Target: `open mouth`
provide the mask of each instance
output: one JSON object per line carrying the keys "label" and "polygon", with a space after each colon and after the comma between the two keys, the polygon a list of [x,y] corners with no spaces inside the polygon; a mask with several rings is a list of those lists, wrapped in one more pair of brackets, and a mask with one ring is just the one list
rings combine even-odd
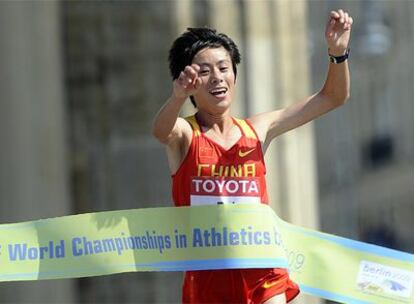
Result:
{"label": "open mouth", "polygon": [[216,97],[221,98],[219,97],[224,97],[226,94],[228,90],[227,88],[216,88],[214,89],[209,91],[209,93],[215,96]]}

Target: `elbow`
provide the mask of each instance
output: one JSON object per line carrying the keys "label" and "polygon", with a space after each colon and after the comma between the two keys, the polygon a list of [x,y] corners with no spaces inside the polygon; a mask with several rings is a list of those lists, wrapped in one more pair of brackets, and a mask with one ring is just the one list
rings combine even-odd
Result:
{"label": "elbow", "polygon": [[335,103],[339,104],[338,105],[338,106],[342,106],[343,105],[348,101],[350,97],[350,93],[348,92],[346,92],[346,93],[340,96],[336,97],[336,99]]}
{"label": "elbow", "polygon": [[342,104],[344,104],[349,100],[351,95],[350,88],[348,87],[346,91],[344,93],[342,98],[343,98]]}
{"label": "elbow", "polygon": [[347,91],[342,97],[341,101],[341,105],[345,104],[350,98],[350,91]]}
{"label": "elbow", "polygon": [[152,136],[160,142],[164,144],[167,140],[166,136],[165,136],[160,128],[157,127],[155,123],[154,123],[152,127],[151,134]]}
{"label": "elbow", "polygon": [[151,135],[156,138],[158,139],[159,133],[158,129],[156,125],[156,123],[154,120],[151,127]]}
{"label": "elbow", "polygon": [[154,138],[158,140],[161,144],[166,145],[168,145],[170,142],[173,134],[169,133],[167,135],[163,129],[153,127],[151,133]]}
{"label": "elbow", "polygon": [[168,137],[165,136],[159,132],[155,130],[152,131],[152,136],[156,139],[161,143],[163,144],[167,144],[168,142]]}
{"label": "elbow", "polygon": [[156,130],[158,129],[152,128],[151,133],[152,137],[153,137],[158,140],[159,140],[160,136],[159,132]]}
{"label": "elbow", "polygon": [[159,134],[154,134],[154,133],[152,134],[154,138],[158,140],[161,144],[168,144],[168,137],[163,136]]}
{"label": "elbow", "polygon": [[334,107],[338,107],[343,105],[349,100],[350,96],[350,92],[348,91],[344,92],[339,93],[341,94],[332,94],[329,96],[327,96],[327,98],[330,104]]}

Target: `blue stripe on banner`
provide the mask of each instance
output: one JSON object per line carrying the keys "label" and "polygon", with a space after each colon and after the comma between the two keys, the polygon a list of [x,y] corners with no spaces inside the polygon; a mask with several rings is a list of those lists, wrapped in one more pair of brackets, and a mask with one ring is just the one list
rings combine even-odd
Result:
{"label": "blue stripe on banner", "polygon": [[410,262],[414,262],[414,254],[412,254],[371,244],[344,238],[342,237],[315,232],[299,228],[301,227],[295,227],[287,223],[284,223],[288,229],[321,239],[327,240],[349,248],[367,253],[395,259]]}
{"label": "blue stripe on banner", "polygon": [[136,264],[136,266],[141,267],[145,267],[156,268],[160,271],[176,271],[199,270],[217,269],[240,268],[288,268],[288,262],[284,259],[274,258],[276,259],[222,259],[202,260],[182,261],[162,262],[154,263]]}
{"label": "blue stripe on banner", "polygon": [[342,303],[353,304],[371,304],[373,303],[359,300],[345,296],[337,294],[320,289],[311,287],[302,284],[298,284],[300,285],[300,290],[305,293],[322,298],[335,301]]}
{"label": "blue stripe on banner", "polygon": [[0,279],[21,280],[28,279],[49,278],[53,278],[57,276],[64,276],[79,273],[82,277],[86,273],[92,273],[91,277],[95,271],[98,272],[105,270],[109,270],[110,273],[104,273],[106,274],[117,273],[121,267],[131,272],[134,271],[133,267],[149,268],[150,270],[163,271],[176,271],[199,270],[234,268],[244,269],[247,268],[287,268],[288,266],[286,260],[277,258],[275,259],[220,259],[204,260],[182,261],[161,262],[155,263],[129,264],[119,264],[107,265],[99,267],[95,267],[76,269],[72,268],[65,271],[43,271],[28,273],[2,274],[0,275]]}

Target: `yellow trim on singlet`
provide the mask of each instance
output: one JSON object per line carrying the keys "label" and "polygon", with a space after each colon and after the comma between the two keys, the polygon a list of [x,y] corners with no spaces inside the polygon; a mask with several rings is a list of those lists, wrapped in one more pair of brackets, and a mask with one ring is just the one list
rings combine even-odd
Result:
{"label": "yellow trim on singlet", "polygon": [[256,133],[254,131],[248,123],[244,120],[236,118],[233,118],[236,120],[246,137],[254,139],[257,139]]}
{"label": "yellow trim on singlet", "polygon": [[200,136],[201,132],[200,130],[200,126],[198,124],[196,120],[195,115],[193,115],[185,118],[190,124],[191,125],[194,132],[194,136]]}
{"label": "yellow trim on singlet", "polygon": [[[234,119],[240,127],[246,137],[254,139],[257,139],[256,133],[254,131],[248,123],[244,120],[236,118],[234,118]],[[192,127],[195,136],[200,136],[201,132],[200,126],[199,125],[194,115],[185,118],[190,124]]]}

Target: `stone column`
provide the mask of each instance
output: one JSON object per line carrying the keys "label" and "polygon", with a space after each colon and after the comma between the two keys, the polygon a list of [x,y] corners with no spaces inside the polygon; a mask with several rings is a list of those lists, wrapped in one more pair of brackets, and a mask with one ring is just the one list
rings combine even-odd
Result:
{"label": "stone column", "polygon": [[[66,158],[66,141],[63,92],[60,26],[58,2],[5,2],[0,2],[0,89],[0,132],[1,136],[0,169],[0,223],[6,223],[66,215],[71,212],[68,184],[68,174]],[[41,281],[6,283],[0,284],[0,301],[17,303],[38,302],[74,302],[75,298],[73,280],[57,280],[53,281]]]}
{"label": "stone column", "polygon": [[[271,2],[267,1],[245,1],[246,47],[245,53],[247,86],[249,86],[247,100],[249,112],[249,116],[263,112],[276,109],[277,94],[275,88],[276,80],[275,75],[275,53],[273,49],[273,36],[272,34],[274,30],[272,20]],[[280,169],[274,143],[269,148],[266,153],[267,183],[270,203],[277,213],[280,214],[280,205],[286,203],[281,201],[277,194],[284,189],[278,190],[281,185],[279,175]]]}
{"label": "stone column", "polygon": [[[248,65],[247,69],[249,90],[248,103],[251,114],[280,109],[310,94],[309,64],[307,56],[306,29],[307,22],[306,13],[307,3],[303,1],[246,1],[247,56]],[[277,138],[269,148],[266,154],[267,174],[267,181],[270,200],[272,206],[281,217],[294,224],[313,228],[318,228],[316,161],[314,149],[314,139],[312,123],[310,123]],[[302,295],[295,303],[320,303],[319,299]]]}
{"label": "stone column", "polygon": [[[309,123],[289,132],[280,138],[279,142],[284,164],[283,175],[285,182],[285,187],[280,190],[285,192],[284,209],[284,214],[288,220],[296,224],[312,228],[318,228],[317,187],[316,159],[315,154],[313,124]],[[278,89],[278,107],[285,107],[311,94],[310,89],[309,63],[306,31],[307,21],[306,11],[307,7],[306,2],[298,1],[288,2],[290,1],[274,1],[274,8],[276,24],[275,38],[277,45],[277,52],[278,59],[277,68],[279,84]]]}
{"label": "stone column", "polygon": [[[278,190],[280,191],[276,197],[282,198],[282,216],[291,223],[310,228],[317,229],[319,225],[317,196],[317,174],[316,169],[315,140],[313,128],[313,123],[308,123],[280,137],[277,141],[277,152],[279,156],[279,170],[278,175],[283,184]],[[282,0],[274,2],[275,37],[277,60],[276,70],[278,74],[278,107],[285,107],[311,94],[310,89],[310,73],[307,40],[307,3],[303,1],[293,1]],[[311,304],[321,303],[320,299],[310,296],[302,295],[296,302]]]}

